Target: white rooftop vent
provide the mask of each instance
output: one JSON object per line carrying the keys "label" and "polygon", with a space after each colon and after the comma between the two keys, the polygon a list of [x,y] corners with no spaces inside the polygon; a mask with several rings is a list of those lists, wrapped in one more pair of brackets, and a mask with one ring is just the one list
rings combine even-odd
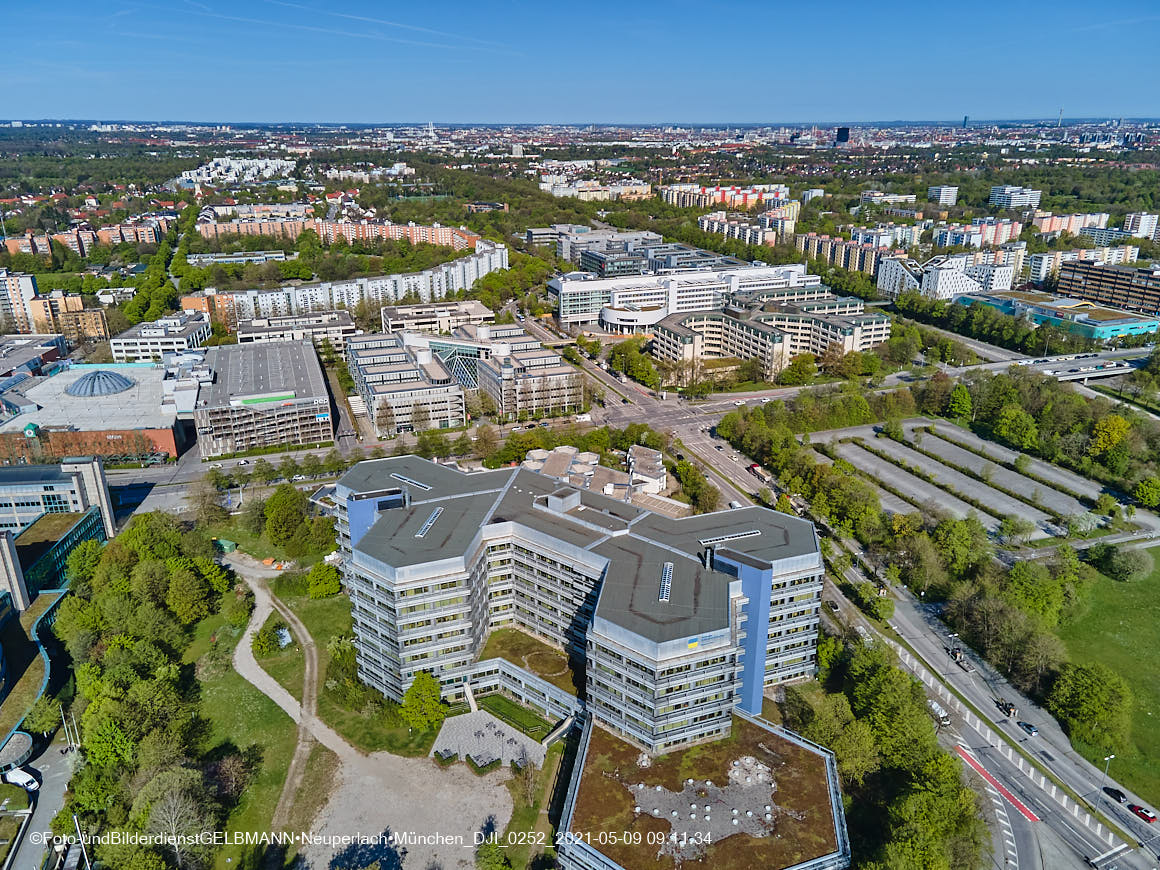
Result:
{"label": "white rooftop vent", "polygon": [[429,516],[420,529],[415,535],[416,538],[424,538],[442,513],[444,509],[443,507],[436,507]]}
{"label": "white rooftop vent", "polygon": [[660,584],[659,597],[659,602],[669,602],[671,594],[672,582],[674,566],[672,562],[664,562],[662,569]]}

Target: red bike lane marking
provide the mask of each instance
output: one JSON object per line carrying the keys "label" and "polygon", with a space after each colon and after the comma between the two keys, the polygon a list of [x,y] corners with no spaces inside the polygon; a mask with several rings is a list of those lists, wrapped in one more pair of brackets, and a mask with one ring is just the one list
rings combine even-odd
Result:
{"label": "red bike lane marking", "polygon": [[1035,822],[1040,821],[1039,817],[1000,783],[967,751],[962,746],[956,746],[956,750],[961,757],[981,776],[1003,796],[1011,805],[1030,821]]}

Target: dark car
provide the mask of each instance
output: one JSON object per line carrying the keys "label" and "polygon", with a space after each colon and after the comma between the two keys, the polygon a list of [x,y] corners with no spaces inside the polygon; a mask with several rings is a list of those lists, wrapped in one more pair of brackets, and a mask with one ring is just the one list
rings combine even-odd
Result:
{"label": "dark car", "polygon": [[1120,804],[1123,804],[1127,802],[1127,796],[1119,789],[1112,787],[1104,787],[1103,789],[1104,793]]}
{"label": "dark car", "polygon": [[1129,804],[1128,809],[1133,813],[1143,820],[1149,823],[1155,822],[1156,818],[1156,814],[1149,809],[1140,805]]}
{"label": "dark car", "polygon": [[1020,721],[1016,724],[1030,736],[1038,736],[1038,731],[1037,727],[1030,723],[1024,721]]}

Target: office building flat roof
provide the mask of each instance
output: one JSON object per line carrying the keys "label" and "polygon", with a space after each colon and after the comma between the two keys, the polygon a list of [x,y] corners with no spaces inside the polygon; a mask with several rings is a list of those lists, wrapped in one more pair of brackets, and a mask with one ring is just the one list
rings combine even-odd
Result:
{"label": "office building flat roof", "polygon": [[[763,508],[751,507],[678,518],[661,514],[521,468],[467,474],[411,455],[359,463],[338,481],[339,497],[402,488],[410,493],[410,505],[382,511],[355,549],[396,568],[464,555],[481,528],[508,521],[593,554],[593,566],[603,565],[603,584],[596,615],[658,643],[729,627],[728,588],[732,576],[704,566],[702,559],[707,547],[729,548],[722,555],[754,565],[790,571],[820,567],[816,534],[810,522]],[[657,596],[665,563],[672,563],[672,591],[667,603]]]}
{"label": "office building flat roof", "polygon": [[297,400],[328,397],[328,393],[322,369],[312,344],[308,341],[296,342],[288,341],[253,344],[223,345],[209,348],[206,352],[206,363],[213,372],[213,383],[201,385],[197,401],[197,408],[228,406],[232,400],[244,400],[249,397],[290,396]]}
{"label": "office building flat roof", "polygon": [[[146,429],[172,428],[176,420],[176,411],[162,409],[164,368],[151,364],[103,364],[96,366],[78,365],[23,390],[24,395],[38,406],[36,410],[23,413],[0,425],[0,432],[19,431],[32,423],[45,428],[63,428],[85,431]],[[123,374],[133,382],[131,387],[111,397],[103,396],[74,396],[67,393],[67,388],[94,369]]]}

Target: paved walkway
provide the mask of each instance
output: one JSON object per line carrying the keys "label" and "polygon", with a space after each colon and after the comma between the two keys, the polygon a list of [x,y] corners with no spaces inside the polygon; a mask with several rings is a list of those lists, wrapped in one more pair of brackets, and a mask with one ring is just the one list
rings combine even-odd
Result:
{"label": "paved walkway", "polygon": [[75,753],[61,754],[60,749],[66,745],[62,731],[58,731],[52,742],[40,754],[23,765],[25,769],[37,776],[41,783],[40,789],[34,793],[35,804],[30,822],[19,844],[11,866],[11,870],[39,870],[47,848],[42,843],[33,843],[31,833],[36,832],[50,832],[50,822],[63,806],[65,794],[77,757]]}
{"label": "paved walkway", "polygon": [[504,722],[485,709],[445,719],[430,754],[454,753],[463,761],[469,755],[483,767],[498,757],[505,767],[513,761],[519,761],[524,753],[536,767],[542,767],[546,751],[544,746]]}

